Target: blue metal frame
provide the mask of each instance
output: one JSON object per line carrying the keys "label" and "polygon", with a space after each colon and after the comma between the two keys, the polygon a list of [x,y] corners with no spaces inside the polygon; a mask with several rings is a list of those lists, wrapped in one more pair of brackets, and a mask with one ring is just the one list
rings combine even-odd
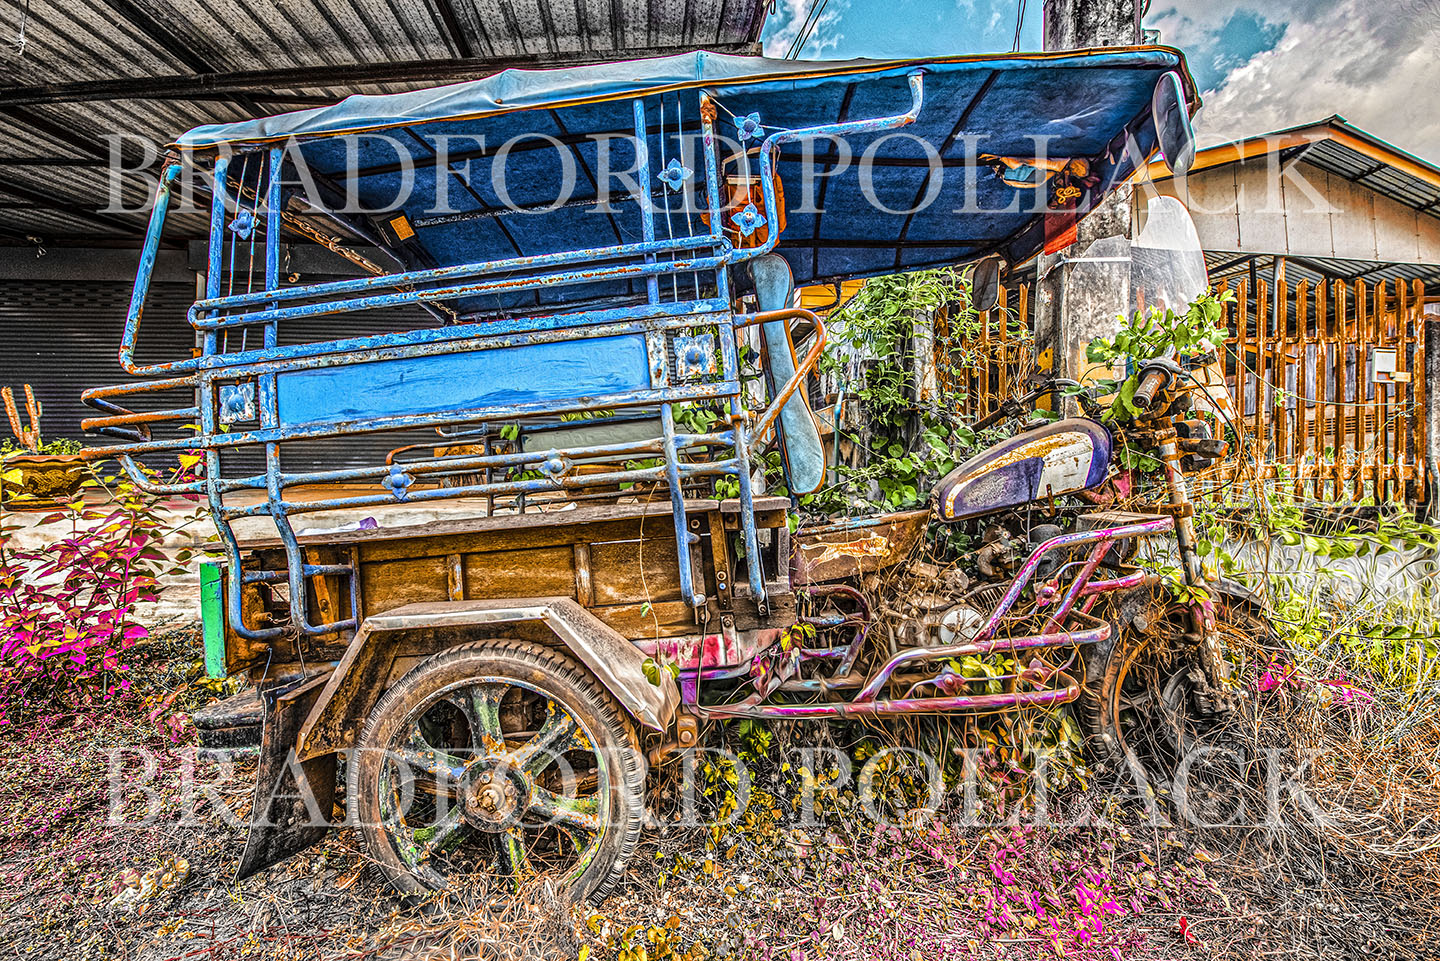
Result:
{"label": "blue metal frame", "polygon": [[[203,345],[199,356],[145,366],[134,361],[140,319],[173,185],[184,168],[175,160],[164,165],[120,350],[121,367],[147,382],[87,390],[84,400],[104,413],[85,426],[127,442],[108,449],[139,486],[156,493],[201,493],[206,497],[231,568],[226,597],[229,624],[243,637],[269,640],[284,629],[247,626],[240,611],[243,583],[287,583],[292,626],[312,636],[356,627],[356,574],[350,566],[309,564],[290,518],[299,513],[475,495],[519,494],[648,481],[669,484],[682,595],[696,609],[707,601],[695,586],[682,482],[693,477],[734,476],[738,483],[749,588],[762,611],[767,603],[753,511],[750,437],[763,435],[805,370],[778,392],[765,413],[753,421],[741,393],[736,329],[754,321],[730,310],[729,268],[774,249],[779,230],[753,246],[736,246],[726,234],[725,218],[743,238],[754,231],[754,212],[730,212],[722,206],[713,103],[701,95],[708,231],[675,235],[670,217],[662,218],[668,237],[657,237],[656,210],[647,190],[639,191],[642,241],[319,284],[281,286],[279,239],[286,226],[283,146],[214,159],[206,293],[188,312]],[[469,429],[522,415],[558,416],[564,413],[658,407],[662,435],[654,441],[546,451],[428,458],[359,468],[289,473],[281,463],[281,442],[408,428]],[[522,317],[279,347],[279,324],[297,318],[448,302],[477,294],[644,279],[644,303],[536,317]],[[760,144],[760,166],[766,223],[779,223],[772,165],[779,145],[799,139],[890,130],[914,121],[923,103],[923,76],[918,70],[909,76],[912,104],[904,114],[774,132]],[[260,514],[272,518],[287,556],[286,571],[244,571],[232,520]],[[311,576],[350,576],[351,618],[323,624],[308,622],[306,583]],[[196,448],[204,450],[205,476],[190,482],[158,485],[134,460],[143,454]],[[680,377],[671,360],[671,341],[698,328],[712,334],[721,358],[713,377]],[[677,432],[674,406],[699,401],[723,404],[729,424],[701,436]],[[538,476],[413,491],[422,477],[498,469],[538,471]],[[300,502],[285,496],[291,486],[374,480],[381,492]],[[195,407],[134,412],[117,402],[176,386],[195,389]],[[228,478],[222,471],[221,452],[246,445],[263,445],[265,473]],[[639,184],[651,183],[651,148],[645,96],[633,100]],[[676,282],[665,300],[659,278],[704,273],[714,296],[684,299]],[[581,459],[619,460],[658,457],[659,464],[576,476],[570,468]],[[321,383],[370,399],[354,411],[331,408],[315,390]],[[542,364],[546,390],[527,394],[513,368],[533,369]],[[224,495],[243,490],[265,490],[265,502],[243,507],[225,504]],[[198,435],[156,439],[150,429],[199,422]],[[254,285],[257,234],[264,232],[263,285]],[[243,245],[250,249],[243,290],[236,291]],[[665,159],[663,98],[657,153]],[[718,446],[729,455],[698,459]],[[510,394],[497,389],[509,376]]]}

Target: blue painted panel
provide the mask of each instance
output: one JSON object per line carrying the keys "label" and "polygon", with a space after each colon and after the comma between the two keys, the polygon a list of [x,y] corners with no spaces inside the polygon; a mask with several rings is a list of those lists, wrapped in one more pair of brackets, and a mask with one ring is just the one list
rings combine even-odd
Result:
{"label": "blue painted panel", "polygon": [[277,377],[279,420],[282,428],[548,401],[558,402],[650,387],[649,365],[643,334],[634,334],[586,340],[555,342],[423,357],[370,362],[341,367],[283,373]]}

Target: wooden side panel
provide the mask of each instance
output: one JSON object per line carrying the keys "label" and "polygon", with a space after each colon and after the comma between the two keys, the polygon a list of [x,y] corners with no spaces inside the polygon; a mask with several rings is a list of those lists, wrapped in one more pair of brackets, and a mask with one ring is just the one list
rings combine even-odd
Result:
{"label": "wooden side panel", "polygon": [[446,601],[449,596],[449,577],[447,561],[444,555],[362,563],[361,588],[365,613],[369,616],[412,603]]}
{"label": "wooden side panel", "polygon": [[574,549],[567,544],[550,547],[462,554],[464,595],[465,599],[488,599],[512,597],[575,596]]}
{"label": "wooden side panel", "polygon": [[678,577],[676,544],[672,536],[645,539],[643,546],[639,540],[591,544],[590,548],[592,588],[596,604],[600,606],[618,604],[652,602],[677,599],[682,596]]}
{"label": "wooden side panel", "polygon": [[683,601],[656,601],[648,609],[642,604],[632,604],[592,608],[593,612],[600,620],[626,637],[635,638],[670,637],[696,633],[697,629],[690,607]]}
{"label": "wooden side panel", "polygon": [[[590,522],[472,532],[452,532],[359,544],[362,607],[367,617],[414,602],[521,597],[562,596],[576,597],[601,620],[627,637],[662,637],[694,633],[697,629],[695,614],[682,599],[678,576],[676,546],[668,516],[622,518],[602,511]],[[709,530],[725,530],[720,510],[698,512],[709,517]],[[707,593],[713,593],[716,582],[712,568],[703,571]],[[697,551],[708,560],[712,554]]]}

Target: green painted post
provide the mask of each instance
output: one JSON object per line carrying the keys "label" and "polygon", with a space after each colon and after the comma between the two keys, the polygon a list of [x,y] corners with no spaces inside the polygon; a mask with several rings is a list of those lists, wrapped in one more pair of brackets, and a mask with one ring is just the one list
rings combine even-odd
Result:
{"label": "green painted post", "polygon": [[224,571],[221,564],[211,561],[200,563],[200,590],[205,670],[210,678],[226,678],[224,591]]}

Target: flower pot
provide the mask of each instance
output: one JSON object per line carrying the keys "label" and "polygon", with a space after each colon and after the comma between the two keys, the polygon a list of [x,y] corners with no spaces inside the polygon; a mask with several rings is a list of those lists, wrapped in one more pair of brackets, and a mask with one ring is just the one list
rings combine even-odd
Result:
{"label": "flower pot", "polygon": [[79,489],[88,476],[86,462],[78,455],[7,455],[0,463],[0,498],[8,510],[48,510],[71,498]]}

